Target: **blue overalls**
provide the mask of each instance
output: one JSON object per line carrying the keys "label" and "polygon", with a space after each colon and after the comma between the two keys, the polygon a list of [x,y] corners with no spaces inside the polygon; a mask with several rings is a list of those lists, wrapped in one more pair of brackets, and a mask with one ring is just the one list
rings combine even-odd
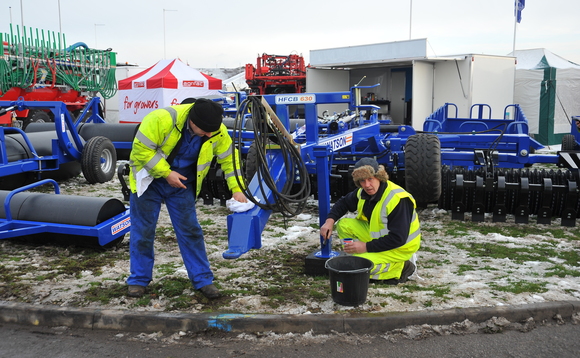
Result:
{"label": "blue overalls", "polygon": [[165,178],[156,178],[139,198],[134,192],[130,197],[131,218],[130,245],[130,275],[127,280],[128,285],[146,286],[151,282],[154,263],[154,246],[155,232],[162,202],[166,205],[176,235],[177,241],[189,278],[196,290],[212,283],[214,277],[208,261],[202,229],[197,219],[195,203],[195,192],[196,164],[203,138],[196,135],[189,130],[187,123],[183,131],[183,140],[180,148],[171,165],[171,169],[188,178],[184,183],[188,189],[170,187]]}

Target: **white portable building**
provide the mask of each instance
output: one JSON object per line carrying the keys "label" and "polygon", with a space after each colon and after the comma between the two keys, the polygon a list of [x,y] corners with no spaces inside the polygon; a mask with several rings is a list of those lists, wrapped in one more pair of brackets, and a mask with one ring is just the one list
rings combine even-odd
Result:
{"label": "white portable building", "polygon": [[[513,103],[515,67],[515,58],[507,56],[498,56],[471,54],[439,57],[427,55],[427,38],[413,40],[336,48],[310,51],[310,66],[307,70],[306,92],[348,91],[353,85],[367,86],[380,85],[362,92],[366,102],[380,107],[380,117],[391,119],[392,123],[412,125],[417,131],[422,129],[425,118],[447,102],[457,104],[457,117],[469,117],[471,106],[475,104],[488,104],[493,110],[492,118],[502,118],[505,107]],[[328,105],[318,109],[339,112],[345,109],[335,105]]]}

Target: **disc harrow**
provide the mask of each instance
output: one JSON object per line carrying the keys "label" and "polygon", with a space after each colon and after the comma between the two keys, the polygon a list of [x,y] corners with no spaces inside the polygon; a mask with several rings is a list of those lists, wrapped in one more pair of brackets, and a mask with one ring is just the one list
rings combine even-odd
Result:
{"label": "disc harrow", "polygon": [[580,210],[580,204],[578,192],[578,172],[564,169],[516,169],[500,168],[491,173],[482,168],[475,170],[468,170],[464,168],[451,168],[444,166],[442,170],[442,192],[438,202],[439,208],[451,211],[453,220],[465,220],[465,212],[471,212],[473,221],[480,222],[485,220],[485,213],[492,213],[492,222],[504,222],[508,214],[514,215],[515,223],[529,223],[529,216],[536,216],[539,224],[551,224],[553,218],[560,217],[562,226],[574,226]]}

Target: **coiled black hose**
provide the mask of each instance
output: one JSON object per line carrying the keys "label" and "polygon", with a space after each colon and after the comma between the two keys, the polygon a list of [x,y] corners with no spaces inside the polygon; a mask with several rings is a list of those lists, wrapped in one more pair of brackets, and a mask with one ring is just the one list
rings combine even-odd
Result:
{"label": "coiled black hose", "polygon": [[[306,166],[302,159],[300,150],[274,126],[270,119],[266,109],[261,102],[261,97],[255,96],[250,96],[241,103],[236,115],[232,136],[236,148],[241,148],[243,144],[242,134],[245,114],[251,113],[251,119],[253,124],[254,138],[253,144],[255,152],[255,175],[258,175],[259,187],[263,197],[266,198],[266,186],[272,193],[272,199],[264,203],[258,202],[248,188],[250,178],[245,179],[243,184],[237,176],[238,184],[247,198],[256,205],[263,209],[281,213],[284,217],[290,217],[298,215],[302,212],[311,193],[310,181]],[[276,181],[268,170],[267,151],[273,143],[278,146],[284,159],[284,166],[286,174],[286,180],[281,190],[277,189]],[[234,171],[242,170],[237,167],[238,162],[234,160]]]}

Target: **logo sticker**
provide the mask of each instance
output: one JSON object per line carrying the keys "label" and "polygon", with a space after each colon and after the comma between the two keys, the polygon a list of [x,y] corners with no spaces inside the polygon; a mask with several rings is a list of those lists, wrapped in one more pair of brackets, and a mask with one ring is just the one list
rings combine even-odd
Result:
{"label": "logo sticker", "polygon": [[126,229],[131,226],[131,224],[130,217],[127,218],[112,226],[111,227],[111,234],[114,235]]}
{"label": "logo sticker", "polygon": [[336,137],[330,140],[320,142],[320,145],[328,145],[330,146],[332,151],[336,151],[342,148],[352,145],[353,141],[353,134],[351,133],[346,135]]}
{"label": "logo sticker", "polygon": [[337,292],[342,293],[343,293],[343,284],[342,282],[338,282],[337,280],[337,290],[336,288]]}
{"label": "logo sticker", "polygon": [[314,94],[302,94],[294,95],[296,94],[291,94],[287,95],[285,94],[283,95],[276,95],[275,98],[275,103],[278,104],[286,104],[309,103],[316,103],[316,95]]}
{"label": "logo sticker", "polygon": [[182,86],[185,87],[204,87],[204,82],[202,81],[197,80],[187,81],[184,80],[182,83]]}

